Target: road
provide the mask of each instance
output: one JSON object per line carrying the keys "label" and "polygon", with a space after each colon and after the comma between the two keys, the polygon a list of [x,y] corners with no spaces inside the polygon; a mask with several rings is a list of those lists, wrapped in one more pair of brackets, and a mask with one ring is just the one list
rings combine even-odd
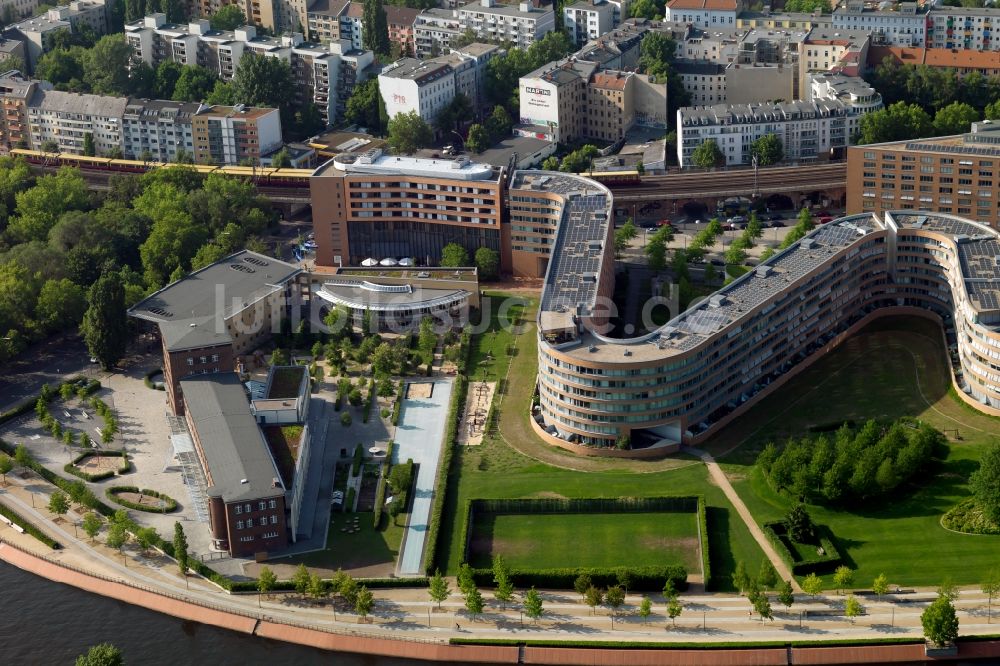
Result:
{"label": "road", "polygon": [[89,355],[81,336],[66,335],[56,337],[46,342],[33,346],[18,360],[0,368],[0,411],[6,411],[30,396],[37,394],[42,384],[56,384],[69,377],[98,372],[98,365],[89,363]]}
{"label": "road", "polygon": [[[737,169],[716,171],[673,173],[663,175],[643,176],[641,185],[611,187],[616,204],[679,198],[714,198],[753,194],[755,178],[753,169]],[[807,190],[822,190],[846,187],[846,162],[833,162],[818,164],[759,168],[757,178],[757,191],[762,194],[783,194]]]}

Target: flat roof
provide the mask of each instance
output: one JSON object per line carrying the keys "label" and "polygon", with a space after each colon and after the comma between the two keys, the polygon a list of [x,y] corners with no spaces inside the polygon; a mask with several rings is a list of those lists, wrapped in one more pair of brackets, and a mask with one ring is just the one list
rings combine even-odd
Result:
{"label": "flat roof", "polygon": [[284,495],[285,489],[268,447],[251,411],[245,388],[236,373],[217,373],[189,377],[181,380],[185,403],[203,452],[211,481],[207,493],[209,497],[220,496],[227,503],[273,497]]}
{"label": "flat roof", "polygon": [[420,84],[430,82],[446,74],[452,69],[448,63],[435,60],[421,60],[405,57],[385,67],[381,72],[379,76],[390,78],[413,80]]}
{"label": "flat roof", "polygon": [[462,268],[418,267],[345,267],[333,267],[332,273],[339,276],[354,278],[371,278],[371,282],[378,282],[378,278],[440,280],[471,282],[478,282],[478,269],[474,267]]}
{"label": "flat roof", "polygon": [[499,5],[488,7],[484,7],[480,2],[475,2],[459,7],[459,11],[517,17],[533,20],[544,16],[547,14],[553,15],[554,12],[551,6],[539,8],[531,7],[530,11],[526,12],[521,11],[518,5]]}
{"label": "flat roof", "polygon": [[[130,316],[159,324],[160,331],[167,349],[171,351],[218,345],[231,341],[224,320],[245,307],[283,288],[283,284],[301,271],[296,266],[247,250],[243,250],[169,284],[141,301],[127,311]],[[218,296],[223,297],[222,312],[218,311]]]}
{"label": "flat roof", "polygon": [[446,308],[468,298],[472,294],[466,289],[444,289],[407,285],[388,285],[363,279],[333,278],[323,282],[322,288],[315,294],[320,298],[330,303],[382,312],[401,311],[426,308],[431,309]]}
{"label": "flat roof", "polygon": [[388,155],[376,148],[361,155],[339,155],[318,169],[314,175],[325,175],[331,167],[347,173],[368,174],[394,174],[466,181],[488,180],[498,182],[500,174],[495,174],[492,165],[473,162],[464,157],[441,159],[429,159],[407,156]]}

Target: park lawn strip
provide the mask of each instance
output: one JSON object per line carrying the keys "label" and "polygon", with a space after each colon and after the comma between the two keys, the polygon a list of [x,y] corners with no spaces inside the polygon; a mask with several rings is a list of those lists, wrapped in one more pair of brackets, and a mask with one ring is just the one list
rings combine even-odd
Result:
{"label": "park lawn strip", "polygon": [[614,513],[590,513],[476,514],[472,530],[472,567],[488,568],[493,554],[500,553],[512,569],[545,569],[565,567],[640,567],[673,564],[683,565],[690,572],[700,571],[697,547],[697,517],[695,513],[671,512],[647,512],[637,513],[618,512]]}
{"label": "park lawn strip", "polygon": [[[394,563],[399,552],[405,526],[405,515],[398,516],[398,521],[391,519],[383,520],[384,528],[378,531],[373,527],[373,512],[359,512],[355,514],[334,512],[331,516],[331,524],[327,539],[326,549],[289,558],[283,558],[275,561],[296,565],[303,562],[308,567],[334,571],[339,568],[350,570],[388,563]],[[347,534],[339,530],[349,521],[353,522],[354,515],[359,517],[358,524],[360,531],[353,534]]]}
{"label": "park lawn strip", "polygon": [[[782,519],[794,503],[790,497],[775,492],[751,463],[767,440],[780,443],[788,436],[803,436],[811,425],[849,420],[861,422],[869,418],[892,419],[913,415],[941,430],[961,430],[962,440],[949,442],[949,453],[934,475],[900,489],[893,497],[852,510],[810,505],[807,509],[815,522],[829,527],[848,566],[856,569],[855,585],[866,586],[883,571],[894,585],[937,585],[947,576],[956,584],[977,584],[1000,557],[1000,537],[955,534],[941,527],[941,515],[970,495],[966,482],[986,448],[997,441],[995,419],[970,412],[948,392],[950,382],[937,326],[922,319],[904,319],[877,321],[771,396],[746,418],[756,423],[736,422],[735,427],[751,434],[745,445],[724,458],[723,468],[758,523]],[[731,436],[732,427],[719,434],[722,441]],[[832,575],[823,577],[828,587],[832,587]],[[917,375],[926,401],[914,381]]]}

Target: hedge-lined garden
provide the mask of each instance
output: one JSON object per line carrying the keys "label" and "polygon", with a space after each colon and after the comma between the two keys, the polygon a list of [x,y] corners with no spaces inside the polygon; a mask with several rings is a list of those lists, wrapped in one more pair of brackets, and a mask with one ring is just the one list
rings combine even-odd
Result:
{"label": "hedge-lined garden", "polygon": [[[90,482],[98,482],[114,476],[128,473],[131,469],[132,465],[125,451],[101,450],[103,451],[84,451],[74,458],[71,462],[66,464],[63,469],[67,473],[73,475]],[[110,469],[94,474],[89,473],[78,467],[78,464],[92,457],[99,457],[106,458],[117,457],[122,459],[117,469]]]}
{"label": "hedge-lined garden", "polygon": [[[140,489],[134,486],[114,486],[105,491],[106,496],[111,500],[124,507],[140,511],[155,513],[169,513],[177,509],[177,501],[167,495],[151,489]],[[147,496],[160,500],[161,506],[153,506],[133,502],[120,496],[125,493],[133,493],[142,496]]]}
{"label": "hedge-lined garden", "polygon": [[[448,491],[448,478],[452,462],[459,424],[467,393],[467,379],[460,374],[455,381],[447,417],[445,436],[435,480],[435,492],[425,545],[425,557],[424,570],[427,575],[432,575],[436,568],[439,555],[437,551],[443,512]],[[462,342],[466,349],[466,353],[463,357],[467,356],[466,336],[462,335]]]}

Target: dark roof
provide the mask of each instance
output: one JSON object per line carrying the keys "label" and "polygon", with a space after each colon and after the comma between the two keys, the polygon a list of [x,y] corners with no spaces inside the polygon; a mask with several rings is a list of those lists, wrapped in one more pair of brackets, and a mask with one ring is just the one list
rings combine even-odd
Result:
{"label": "dark roof", "polygon": [[333,16],[340,16],[349,3],[349,0],[316,0],[308,6],[307,13],[323,14]]}
{"label": "dark roof", "polygon": [[207,492],[210,497],[221,496],[226,503],[280,496],[285,492],[276,466],[261,432],[252,414],[244,386],[235,373],[216,373],[190,377],[180,380],[185,404],[207,464],[210,483]]}
{"label": "dark roof", "polygon": [[[129,310],[130,316],[158,323],[166,348],[171,351],[218,345],[231,341],[223,321],[250,304],[282,288],[283,284],[301,271],[295,266],[266,256],[244,250],[195,272],[161,289],[138,303]],[[216,293],[221,289],[225,306],[222,312],[217,312]]]}
{"label": "dark roof", "polygon": [[416,20],[417,16],[420,14],[420,10],[412,8],[392,5],[384,5],[388,25],[408,25],[412,26]]}

